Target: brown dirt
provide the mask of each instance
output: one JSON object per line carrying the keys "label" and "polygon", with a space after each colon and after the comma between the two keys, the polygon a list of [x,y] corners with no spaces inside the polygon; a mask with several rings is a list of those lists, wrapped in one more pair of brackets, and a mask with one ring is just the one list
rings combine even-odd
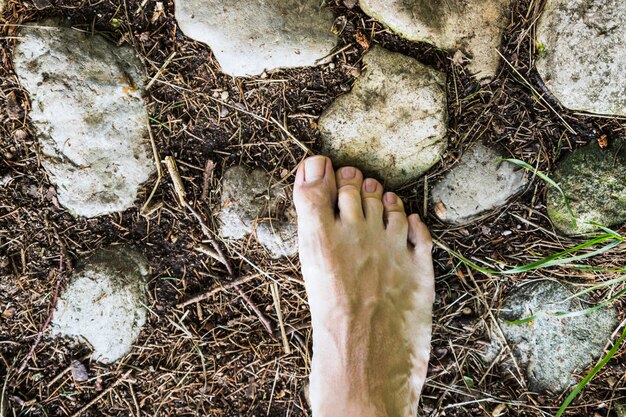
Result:
{"label": "brown dirt", "polygon": [[[157,179],[151,181],[133,210],[95,219],[75,219],[55,204],[55,194],[38,159],[36,139],[28,121],[29,100],[12,71],[11,55],[20,24],[56,16],[85,31],[97,31],[116,42],[134,45],[145,64],[151,80],[173,52],[177,53],[145,97],[155,141],[161,156],[175,156],[193,206],[208,220],[219,210],[219,177],[224,168],[237,164],[264,168],[277,179],[292,180],[289,175],[305,154],[270,118],[280,121],[306,146],[318,150],[317,116],[339,95],[348,91],[360,67],[363,37],[448,72],[450,147],[443,162],[422,179],[399,190],[411,210],[424,214],[436,238],[469,258],[518,265],[573,245],[574,241],[554,235],[545,213],[545,185],[537,179],[512,203],[466,227],[452,228],[437,221],[431,213],[423,213],[423,188],[449,169],[465,147],[478,140],[499,144],[513,155],[549,172],[559,156],[605,134],[612,140],[623,140],[626,123],[621,120],[574,115],[545,95],[562,120],[528,89],[526,82],[545,92],[533,64],[533,24],[541,6],[537,0],[515,2],[501,52],[522,77],[503,64],[494,82],[482,87],[444,51],[399,39],[358,11],[331,2],[336,16],[345,16],[346,24],[340,36],[341,53],[329,64],[315,68],[275,71],[263,77],[234,79],[222,74],[209,48],[185,37],[175,25],[173,1],[141,1],[9,0],[0,25],[0,178],[8,175],[13,179],[0,189],[0,312],[14,312],[0,319],[0,391],[5,382],[10,405],[18,416],[70,416],[104,391],[105,395],[84,412],[83,416],[308,416],[304,390],[310,356],[310,320],[297,259],[274,261],[252,239],[227,248],[239,275],[252,275],[256,271],[234,251],[241,253],[280,283],[282,306],[294,351],[286,356],[279,337],[269,334],[235,289],[219,292],[206,301],[181,309],[175,304],[228,280],[223,266],[192,249],[205,238],[197,221],[179,206],[168,177],[161,180],[153,200],[164,205],[148,219],[138,212]],[[436,249],[437,291],[432,361],[421,407],[421,416],[489,416],[499,403],[509,404],[505,416],[553,416],[564,396],[530,394],[507,354],[492,367],[479,358],[487,344],[502,297],[522,283],[544,277],[587,283],[612,276],[590,277],[588,273],[557,268],[513,276],[488,276],[467,270],[442,249]],[[133,352],[116,365],[106,366],[85,360],[91,380],[77,385],[66,371],[72,359],[87,357],[89,350],[83,345],[44,338],[22,374],[16,373],[46,320],[58,279],[65,283],[73,266],[99,248],[120,243],[132,245],[147,256],[153,269],[149,289],[149,320]],[[614,402],[623,397],[626,362],[620,353],[591,383],[566,415],[573,416],[609,416]],[[240,286],[273,324],[276,320],[268,277],[260,276]],[[223,93],[262,120],[229,108],[227,116],[214,97]],[[201,200],[204,168],[209,160],[217,163],[207,198]],[[604,267],[624,263],[624,248],[592,261]],[[575,130],[576,135],[566,130],[563,120]],[[470,388],[463,377],[474,379]]]}

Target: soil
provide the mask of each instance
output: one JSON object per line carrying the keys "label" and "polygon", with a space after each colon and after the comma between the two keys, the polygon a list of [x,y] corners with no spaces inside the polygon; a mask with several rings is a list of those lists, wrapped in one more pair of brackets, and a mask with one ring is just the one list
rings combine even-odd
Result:
{"label": "soil", "polygon": [[[520,265],[577,244],[575,240],[557,235],[546,216],[545,200],[546,184],[534,178],[523,194],[504,207],[462,228],[441,224],[424,202],[425,189],[449,169],[465,148],[478,140],[497,145],[547,173],[561,156],[606,134],[610,141],[623,141],[626,122],[617,118],[593,117],[569,112],[549,97],[534,67],[534,27],[541,5],[539,0],[520,0],[514,3],[501,52],[506,59],[492,83],[478,83],[449,53],[425,44],[404,41],[367,17],[356,7],[349,9],[339,0],[329,4],[336,15],[340,51],[330,63],[314,68],[272,71],[255,78],[235,78],[222,74],[209,48],[184,36],[176,26],[173,1],[97,0],[9,0],[0,24],[0,178],[11,178],[0,190],[0,389],[4,386],[16,416],[308,416],[305,394],[311,351],[310,319],[297,259],[274,261],[252,240],[228,244],[227,251],[238,277],[256,276],[236,288],[220,289],[206,300],[179,308],[177,304],[230,281],[223,265],[194,249],[206,239],[198,220],[178,204],[169,176],[153,177],[133,208],[123,213],[91,219],[75,219],[60,207],[37,154],[37,141],[28,119],[29,99],[12,70],[11,55],[22,23],[54,17],[85,32],[98,32],[116,43],[133,45],[145,64],[148,80],[154,80],[145,97],[155,144],[161,158],[175,157],[191,203],[214,231],[223,169],[238,164],[263,168],[278,180],[288,183],[305,153],[283,128],[312,150],[320,149],[316,120],[336,97],[350,90],[368,42],[411,56],[448,74],[449,148],[442,162],[424,177],[398,190],[410,210],[423,214],[436,240],[486,265]],[[437,280],[432,361],[420,408],[420,416],[490,416],[499,409],[509,416],[553,416],[566,394],[537,394],[530,392],[507,352],[493,364],[485,363],[479,354],[487,347],[503,298],[525,281],[547,278],[587,284],[616,277],[558,267],[516,275],[488,276],[468,269],[439,246],[434,252]],[[64,287],[72,270],[99,248],[119,244],[130,245],[147,256],[152,270],[149,285],[149,319],[132,353],[112,366],[89,361],[89,347],[64,340],[37,337],[47,320],[58,287]],[[565,416],[609,416],[624,396],[626,361],[619,353],[585,389]],[[280,285],[280,302],[293,352],[286,354],[276,325],[278,321],[270,288],[273,281]],[[604,267],[624,266],[624,245],[587,263]],[[73,359],[84,361],[91,379],[75,383],[69,371]],[[250,306],[255,305],[275,328],[271,335]],[[149,204],[157,210],[145,217],[140,211],[155,186],[156,191]],[[227,95],[238,106],[226,107],[219,102]],[[601,290],[592,296],[599,300],[607,294]],[[212,162],[217,165],[213,171],[205,169]]]}

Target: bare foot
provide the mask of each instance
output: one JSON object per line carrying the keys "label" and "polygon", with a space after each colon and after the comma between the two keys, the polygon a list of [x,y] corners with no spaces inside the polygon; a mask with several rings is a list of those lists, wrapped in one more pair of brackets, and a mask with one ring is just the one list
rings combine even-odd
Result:
{"label": "bare foot", "polygon": [[299,167],[294,188],[294,196],[298,217],[300,258],[311,310],[313,333],[313,358],[310,379],[310,397],[314,417],[412,417],[416,415],[418,399],[425,379],[429,357],[434,293],[434,275],[431,255],[432,243],[428,230],[415,213],[407,218],[401,200],[393,193],[383,193],[383,186],[374,179],[363,180],[362,172],[352,167],[344,167],[335,173],[329,158],[317,156],[309,158]]}

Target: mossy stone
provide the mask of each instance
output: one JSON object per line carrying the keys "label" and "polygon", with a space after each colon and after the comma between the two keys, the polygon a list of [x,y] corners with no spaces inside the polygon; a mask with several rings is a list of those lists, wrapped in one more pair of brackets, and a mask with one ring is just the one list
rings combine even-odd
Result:
{"label": "mossy stone", "polygon": [[622,140],[614,140],[604,150],[595,142],[573,152],[562,160],[552,176],[553,180],[560,186],[567,197],[577,221],[574,222],[560,193],[552,187],[548,192],[547,201],[548,215],[558,230],[569,235],[573,235],[591,232],[599,229],[591,223],[597,223],[608,227],[612,227],[626,221],[626,143]]}

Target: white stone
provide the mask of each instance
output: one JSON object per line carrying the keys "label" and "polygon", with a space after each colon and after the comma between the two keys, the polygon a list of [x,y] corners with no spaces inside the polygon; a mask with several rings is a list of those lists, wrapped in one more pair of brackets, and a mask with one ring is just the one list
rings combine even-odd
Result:
{"label": "white stone", "polygon": [[626,3],[622,0],[547,0],[537,28],[537,41],[539,51],[536,66],[547,87],[563,106],[569,109],[601,114],[626,116]]}
{"label": "white stone", "polygon": [[89,36],[72,29],[51,26],[49,21],[36,26],[28,25],[21,30],[14,54],[14,67],[21,83],[29,93],[31,101],[30,116],[40,142],[43,164],[57,190],[59,203],[74,215],[92,217],[122,211],[133,205],[140,187],[150,176],[154,167],[149,151],[147,129],[147,113],[142,97],[143,74],[139,60],[131,49],[112,45],[100,36]]}
{"label": "white stone", "polygon": [[354,165],[383,180],[388,186],[396,187],[423,174],[440,160],[441,155],[447,146],[445,74],[423,65],[412,58],[374,46],[363,58],[365,69],[355,82],[351,92],[336,99],[322,115],[319,120],[323,152],[331,157],[336,165]]}
{"label": "white stone", "polygon": [[[551,281],[537,281],[521,287],[505,300],[499,316],[500,327],[520,366],[525,368],[531,391],[560,393],[576,382],[574,375],[581,375],[600,357],[616,326],[616,312],[614,308],[607,307],[582,315],[567,317],[557,317],[553,313],[579,311],[590,306],[585,299],[571,298],[576,289],[571,286]],[[538,317],[530,323],[520,324],[509,324],[509,322],[527,318],[540,312],[551,313]]]}
{"label": "white stone", "polygon": [[181,29],[188,36],[210,46],[224,72],[236,76],[257,75],[268,69],[288,67],[314,66],[320,60],[328,56],[336,44],[337,39],[331,32],[333,21],[333,13],[318,0],[176,0],[175,5],[176,18]]}
{"label": "white stone", "polygon": [[461,50],[472,57],[469,69],[479,78],[493,77],[498,67],[500,59],[497,49],[500,48],[502,35],[506,26],[510,12],[511,0],[360,0],[360,6],[366,14],[381,22],[408,40],[428,42],[440,48],[450,50]]}
{"label": "white stone", "polygon": [[491,147],[478,143],[471,146],[462,156],[458,164],[451,169],[431,190],[431,199],[437,215],[441,220],[455,224],[464,224],[471,221],[481,214],[505,204],[509,198],[522,190],[526,183],[525,170],[509,162],[500,161],[505,156]]}
{"label": "white stone", "polygon": [[126,248],[102,249],[88,260],[85,266],[71,278],[71,282],[57,302],[52,321],[51,336],[69,336],[80,340],[84,338],[93,348],[93,359],[106,364],[114,362],[129,353],[146,320],[146,280],[148,273],[147,263],[142,256]]}
{"label": "white stone", "polygon": [[258,242],[266,248],[273,258],[277,258],[285,256],[294,256],[297,252],[297,229],[295,223],[295,213],[291,203],[288,199],[285,185],[273,184],[269,175],[258,169],[250,171],[240,166],[235,166],[225,172],[222,179],[222,190],[221,194],[222,208],[218,216],[221,224],[220,235],[225,238],[234,239],[241,239],[254,232]]}

